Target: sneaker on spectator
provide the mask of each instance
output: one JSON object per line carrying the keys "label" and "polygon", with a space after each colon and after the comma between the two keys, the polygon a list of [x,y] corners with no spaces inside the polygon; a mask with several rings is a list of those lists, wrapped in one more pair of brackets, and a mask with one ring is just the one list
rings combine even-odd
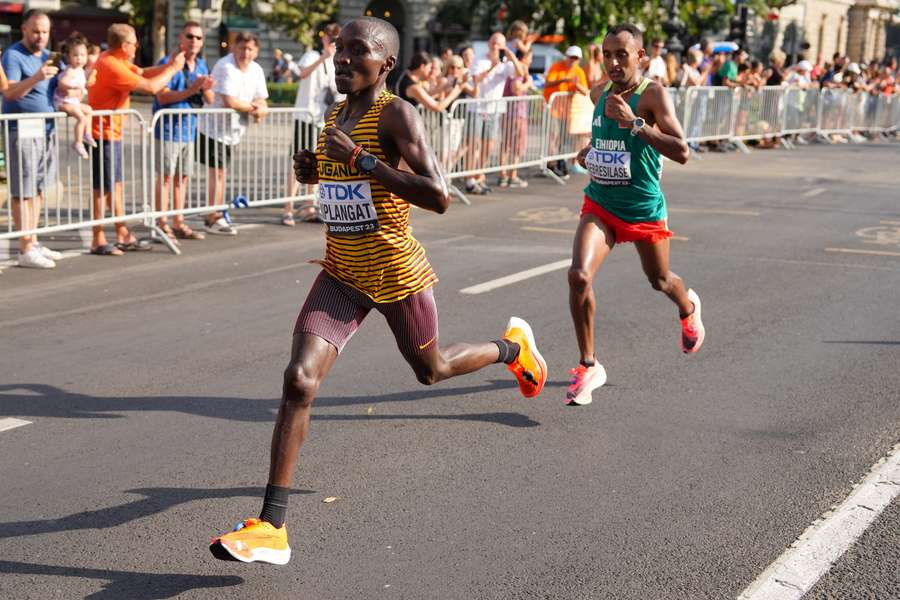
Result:
{"label": "sneaker on spectator", "polygon": [[510,179],[507,177],[500,177],[498,181],[498,187],[503,188],[508,188],[510,185]]}
{"label": "sneaker on spectator", "polygon": [[509,179],[509,187],[514,188],[523,188],[528,187],[528,182],[522,179],[517,176],[514,176]]}
{"label": "sneaker on spectator", "polygon": [[37,242],[33,244],[33,247],[37,249],[42,256],[51,260],[56,261],[61,260],[63,257],[62,253],[55,251],[44,246]]}
{"label": "sneaker on spectator", "polygon": [[56,264],[52,259],[45,257],[37,248],[33,248],[27,252],[19,255],[18,267],[29,268],[50,269],[55,268]]}
{"label": "sneaker on spectator", "polygon": [[465,187],[466,193],[476,195],[484,195],[487,193],[483,187],[477,182],[467,183]]}
{"label": "sneaker on spectator", "polygon": [[237,230],[228,224],[228,223],[222,216],[213,223],[205,223],[204,229],[207,233],[218,235],[227,235],[232,236],[237,235]]}

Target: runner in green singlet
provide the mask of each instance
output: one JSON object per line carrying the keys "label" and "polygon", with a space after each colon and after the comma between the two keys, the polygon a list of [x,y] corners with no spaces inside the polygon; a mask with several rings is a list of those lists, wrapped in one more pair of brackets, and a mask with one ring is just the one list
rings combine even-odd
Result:
{"label": "runner in green singlet", "polygon": [[641,75],[640,65],[645,55],[642,32],[633,24],[622,24],[609,29],[602,46],[605,69],[612,81],[591,91],[591,100],[596,104],[590,145],[579,152],[576,160],[591,173],[573,246],[573,260],[569,273],[570,305],[580,352],[580,364],[571,371],[573,378],[566,395],[566,403],[582,405],[591,403],[591,392],[606,383],[606,371],[595,357],[594,344],[595,299],[592,286],[594,276],[615,244],[634,242],[644,271],[654,289],[663,292],[677,305],[681,322],[681,347],[684,353],[698,352],[704,340],[705,332],[701,319],[701,301],[694,291],[686,288],[682,279],[669,270],[669,236],[665,198],[660,188],[663,156],[683,164],[688,160],[689,151],[666,89]]}

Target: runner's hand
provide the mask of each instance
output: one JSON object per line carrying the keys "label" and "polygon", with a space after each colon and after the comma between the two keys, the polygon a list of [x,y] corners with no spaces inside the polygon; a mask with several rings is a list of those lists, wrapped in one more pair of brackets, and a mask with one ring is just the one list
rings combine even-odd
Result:
{"label": "runner's hand", "polygon": [[315,153],[305,149],[300,151],[293,156],[295,177],[300,183],[309,184],[318,184],[317,161]]}
{"label": "runner's hand", "polygon": [[587,146],[581,150],[576,157],[577,163],[583,168],[587,169],[586,161],[586,156],[591,149],[591,146]]}
{"label": "runner's hand", "polygon": [[334,126],[325,128],[324,133],[324,138],[323,153],[329,158],[338,162],[345,163],[349,163],[350,158],[356,145],[346,133]]}
{"label": "runner's hand", "polygon": [[609,118],[618,121],[621,127],[630,127],[636,117],[629,104],[620,96],[611,94],[607,96],[606,103],[604,109],[604,115]]}

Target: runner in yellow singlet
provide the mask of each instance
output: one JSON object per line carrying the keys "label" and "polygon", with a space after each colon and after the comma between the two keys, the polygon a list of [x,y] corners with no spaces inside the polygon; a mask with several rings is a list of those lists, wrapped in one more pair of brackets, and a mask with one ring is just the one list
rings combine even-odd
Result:
{"label": "runner in yellow singlet", "polygon": [[442,214],[449,206],[448,186],[426,141],[421,120],[412,105],[386,91],[385,80],[398,61],[399,39],[396,29],[385,21],[366,17],[349,22],[340,32],[334,57],[336,85],[348,98],[330,111],[315,154],[305,149],[294,156],[295,172],[300,183],[319,183],[320,214],[327,228],[325,259],[296,321],[290,362],[284,374],[283,393],[272,439],[269,477],[260,517],[245,520],[233,531],[214,539],[209,549],[217,559],[287,564],[291,553],[284,524],[289,491],[300,449],[308,433],[311,407],[319,387],[344,346],[373,308],[385,316],[400,350],[422,384],[429,385],[497,363],[505,363],[516,377],[523,397],[535,397],[541,392],[547,377],[547,366],[537,349],[530,326],[523,319],[512,317],[501,339],[485,343],[439,346],[436,308],[431,287],[438,281],[419,242],[412,236],[409,224],[410,204]]}

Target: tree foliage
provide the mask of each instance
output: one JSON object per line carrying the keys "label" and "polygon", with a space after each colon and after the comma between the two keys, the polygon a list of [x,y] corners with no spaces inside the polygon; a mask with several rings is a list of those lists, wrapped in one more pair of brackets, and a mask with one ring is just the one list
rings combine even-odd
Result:
{"label": "tree foliage", "polygon": [[[261,7],[255,7],[254,15],[274,28],[281,31],[293,39],[307,46],[313,45],[318,27],[324,22],[332,19],[337,10],[338,0],[271,0],[264,5],[272,10],[260,10]],[[257,3],[252,0],[235,0],[238,4],[244,7],[251,7]]]}
{"label": "tree foliage", "polygon": [[[544,34],[562,33],[568,43],[583,44],[600,39],[610,25],[623,22],[634,22],[643,28],[648,36],[663,36],[662,24],[668,19],[670,0],[473,0],[473,8],[489,16],[488,23],[496,28],[497,22],[493,17],[500,12],[505,12],[505,23],[520,19],[531,24],[534,29]],[[727,25],[735,10],[733,0],[685,0],[679,3],[679,16],[686,26],[685,39],[696,42],[705,32],[718,31]],[[749,0],[748,5],[757,12],[767,10],[764,0]]]}

